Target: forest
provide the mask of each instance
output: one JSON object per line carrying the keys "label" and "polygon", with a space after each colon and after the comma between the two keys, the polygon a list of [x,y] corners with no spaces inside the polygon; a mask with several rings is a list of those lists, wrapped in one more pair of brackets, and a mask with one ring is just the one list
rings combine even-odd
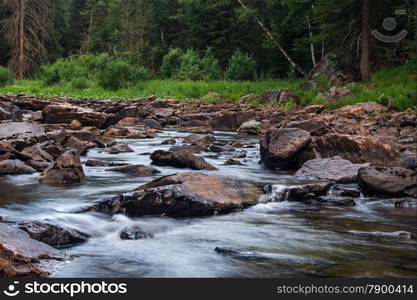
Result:
{"label": "forest", "polygon": [[[368,0],[364,1],[310,0],[152,0],[2,0],[0,8],[1,42],[0,55],[0,84],[4,86],[11,83],[11,79],[41,79],[42,85],[38,81],[7,88],[2,91],[15,93],[19,91],[73,94],[99,97],[114,96],[133,97],[139,93],[143,96],[159,92],[154,86],[162,86],[161,81],[149,82],[153,80],[171,80],[167,84],[169,88],[160,91],[159,96],[184,96],[200,98],[210,92],[228,91],[224,96],[236,100],[246,92],[257,92],[280,85],[288,86],[288,82],[279,80],[311,79],[311,73],[322,61],[331,60],[334,69],[343,71],[345,82],[358,81],[369,82],[376,71],[385,70],[377,77],[382,78],[394,75],[386,72],[398,66],[413,65],[416,57],[415,28],[416,24],[415,1]],[[370,33],[374,29],[384,34],[391,34],[406,30],[407,35],[395,43],[387,43],[376,38]],[[220,80],[235,81],[258,81],[250,86],[212,83]],[[307,102],[318,101],[316,95],[299,88],[299,83],[295,89],[301,91]],[[388,18],[395,21],[394,28],[385,29],[383,23]],[[326,74],[315,80],[321,83],[330,81]],[[206,83],[191,86],[183,81],[202,81]],[[402,69],[392,71],[396,73],[407,72]],[[125,89],[124,93],[110,92]],[[409,106],[409,102],[401,107]]]}

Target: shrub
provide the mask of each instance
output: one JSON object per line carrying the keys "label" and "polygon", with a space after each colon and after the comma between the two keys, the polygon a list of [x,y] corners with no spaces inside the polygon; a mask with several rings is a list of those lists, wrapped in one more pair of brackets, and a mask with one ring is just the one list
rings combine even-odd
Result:
{"label": "shrub", "polygon": [[219,64],[219,61],[215,58],[211,48],[208,48],[205,53],[204,57],[201,61],[202,76],[204,80],[208,81],[209,80],[218,80],[222,79],[223,76],[222,71]]}
{"label": "shrub", "polygon": [[136,67],[132,72],[132,75],[131,80],[134,82],[145,81],[150,80],[154,78],[154,74],[149,70],[146,68],[142,66],[138,66],[140,67]]}
{"label": "shrub", "polygon": [[180,49],[173,48],[175,49],[170,49],[168,53],[163,58],[161,69],[161,73],[164,78],[170,79],[174,77],[177,74],[181,64],[181,60],[183,53]]}
{"label": "shrub", "polygon": [[122,60],[116,59],[108,62],[106,66],[102,69],[100,71],[98,75],[98,83],[102,88],[112,90],[116,90],[126,86],[131,79],[132,75],[132,67],[126,62]]}
{"label": "shrub", "polygon": [[196,81],[197,80],[201,80],[203,76],[201,65],[201,60],[197,53],[192,49],[187,50],[181,57],[181,61],[179,69],[176,75],[175,74],[175,78],[182,80],[187,80],[187,79]]}
{"label": "shrub", "polygon": [[10,83],[11,83],[12,79],[11,73],[10,72],[7,68],[3,67],[0,66],[0,87],[3,87]]}
{"label": "shrub", "polygon": [[83,77],[77,77],[72,80],[70,84],[72,88],[78,89],[81,90],[89,88],[89,83],[87,79]]}
{"label": "shrub", "polygon": [[255,62],[253,58],[247,54],[244,53],[239,50],[237,50],[229,60],[227,72],[229,79],[236,80],[254,80],[256,70],[255,66]]}

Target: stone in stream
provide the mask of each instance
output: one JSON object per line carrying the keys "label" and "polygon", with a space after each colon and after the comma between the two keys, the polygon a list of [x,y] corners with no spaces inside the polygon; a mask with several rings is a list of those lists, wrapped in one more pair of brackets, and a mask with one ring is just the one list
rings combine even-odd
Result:
{"label": "stone in stream", "polygon": [[88,160],[85,162],[85,166],[90,167],[119,167],[126,166],[129,164],[125,163],[121,163],[111,162],[96,160]]}
{"label": "stone in stream", "polygon": [[224,164],[224,165],[229,166],[234,166],[232,165],[238,166],[242,166],[244,165],[241,161],[234,159],[231,158],[227,160]]}
{"label": "stone in stream", "polygon": [[161,173],[160,171],[152,167],[150,167],[142,165],[129,165],[125,166],[115,167],[110,169],[106,169],[106,171],[114,172],[125,173],[137,176],[145,176],[143,177],[152,176]]}
{"label": "stone in stream", "polygon": [[13,175],[32,174],[36,172],[36,170],[35,169],[27,165],[21,161],[16,159],[14,160],[6,160],[0,161],[0,175]]}
{"label": "stone in stream", "polygon": [[309,201],[316,198],[321,196],[325,196],[329,191],[333,184],[328,182],[323,182],[321,183],[315,183],[307,184],[300,186],[289,187],[286,189],[285,198],[284,200],[291,201],[304,202]]}
{"label": "stone in stream", "polygon": [[105,113],[97,112],[89,108],[80,107],[70,104],[67,103],[63,104],[52,104],[45,107],[42,112],[43,116],[44,122],[48,124],[58,124],[62,123],[69,124],[74,120],[78,121],[84,126],[95,126],[99,128],[104,126],[109,116]]}
{"label": "stone in stream", "polygon": [[191,145],[175,146],[170,148],[169,151],[175,152],[179,151],[183,151],[195,154],[199,154],[202,152],[207,152],[208,150],[208,149],[207,145],[203,144],[193,144],[195,145]]}
{"label": "stone in stream", "polygon": [[163,127],[159,122],[154,119],[146,119],[144,122],[144,127],[147,128],[154,129],[163,130]]}
{"label": "stone in stream", "polygon": [[218,214],[224,214],[240,210],[257,204],[258,197],[263,193],[253,184],[244,182],[234,179],[199,173],[181,173],[160,178],[141,186],[133,193],[122,195],[100,203],[84,210],[84,212],[99,212],[112,215],[113,214],[123,213],[130,217],[151,216],[166,216],[175,218],[211,216]]}
{"label": "stone in stream", "polygon": [[190,168],[196,170],[216,170],[218,169],[206,162],[203,158],[196,156],[191,153],[184,151],[169,151],[157,150],[151,154],[152,164],[159,166],[171,166],[179,168]]}
{"label": "stone in stream", "polygon": [[154,133],[148,130],[144,131],[135,129],[119,127],[111,127],[104,132],[103,135],[106,136],[117,138],[132,139],[149,139],[157,137]]}
{"label": "stone in stream", "polygon": [[107,147],[102,151],[111,154],[129,153],[133,153],[134,151],[126,144],[121,142],[117,142],[112,145],[108,147]]}
{"label": "stone in stream", "polygon": [[340,207],[352,207],[356,205],[355,201],[353,199],[349,198],[328,197],[317,197],[313,199],[309,199],[304,202],[306,204],[320,206],[328,206],[333,207],[331,206]]}
{"label": "stone in stream", "polygon": [[311,178],[319,179],[328,180],[334,181],[338,183],[352,183],[357,181],[357,175],[360,168],[369,166],[369,164],[354,164],[347,160],[345,160],[340,157],[332,157],[334,158],[315,159],[307,161],[297,172],[295,176]]}
{"label": "stone in stream", "polygon": [[14,147],[19,151],[26,147],[31,146],[39,142],[46,140],[46,135],[44,129],[39,125],[30,123],[22,122],[9,122],[5,123],[2,123],[0,127],[0,141],[7,141],[11,142],[13,147]]}
{"label": "stone in stream", "polygon": [[238,133],[239,135],[248,136],[256,136],[262,133],[262,123],[258,121],[254,120],[250,120],[242,124],[238,129]]}
{"label": "stone in stream", "polygon": [[368,167],[366,168],[361,168],[358,173],[359,187],[364,194],[370,196],[380,196],[388,198],[391,197],[417,197],[417,173],[411,170],[399,167],[386,168],[382,167]]}
{"label": "stone in stream", "polygon": [[174,138],[169,139],[165,140],[160,144],[165,145],[175,145],[176,143],[176,139]]}
{"label": "stone in stream", "polygon": [[120,233],[120,238],[123,240],[137,240],[142,239],[153,238],[153,234],[149,233],[147,233],[144,231],[138,226],[130,226],[132,227],[127,227],[123,229]]}
{"label": "stone in stream", "polygon": [[40,262],[41,259],[58,259],[60,255],[59,251],[44,243],[34,240],[29,237],[29,234],[15,227],[1,223],[0,224],[0,278],[9,277],[46,277],[48,273],[40,269],[35,263]]}
{"label": "stone in stream", "polygon": [[304,130],[308,132],[313,136],[321,136],[327,133],[327,124],[325,121],[318,119],[310,119],[312,120],[294,121],[291,122],[286,125],[286,128],[298,128]]}
{"label": "stone in stream", "polygon": [[84,179],[85,175],[81,164],[80,157],[79,153],[74,150],[69,150],[65,152],[43,172],[43,176],[40,178],[40,182],[45,183],[79,183]]}
{"label": "stone in stream", "polygon": [[211,152],[217,153],[228,152],[233,152],[237,150],[233,147],[229,145],[211,144],[208,150]]}
{"label": "stone in stream", "polygon": [[212,134],[201,135],[197,134],[193,134],[183,139],[182,143],[187,144],[206,144],[212,142],[214,142],[216,139],[214,135]]}
{"label": "stone in stream", "polygon": [[37,240],[44,243],[57,248],[70,247],[85,242],[89,239],[89,235],[80,232],[74,229],[62,227],[54,224],[37,222],[38,221],[26,222],[18,224],[18,228],[28,233],[32,239]]}
{"label": "stone in stream", "polygon": [[270,129],[261,140],[261,159],[267,168],[272,169],[293,169],[296,165],[297,154],[301,152],[305,146],[309,144],[311,140],[310,134],[306,131],[295,128],[287,128],[283,129]]}

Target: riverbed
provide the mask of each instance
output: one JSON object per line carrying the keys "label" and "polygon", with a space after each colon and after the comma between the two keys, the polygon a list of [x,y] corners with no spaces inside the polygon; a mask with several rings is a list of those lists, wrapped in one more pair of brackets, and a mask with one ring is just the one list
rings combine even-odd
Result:
{"label": "riverbed", "polygon": [[[175,219],[164,217],[129,218],[123,215],[110,216],[96,213],[75,213],[80,209],[122,193],[129,192],[141,185],[161,176],[191,170],[168,167],[156,167],[162,173],[152,177],[138,177],[106,171],[107,167],[83,167],[87,177],[81,184],[61,185],[47,185],[37,182],[40,174],[0,177],[0,214],[9,222],[35,220],[39,221],[46,220],[76,229],[91,236],[90,240],[84,244],[63,250],[66,256],[65,261],[49,265],[51,277],[252,277],[260,278],[315,277],[377,277],[416,276],[417,270],[416,251],[416,240],[409,237],[417,232],[417,211],[410,208],[396,208],[389,201],[361,197],[355,200],[356,207],[317,207],[295,202],[268,202],[268,196],[261,199],[261,203],[244,211],[226,215],[203,218]],[[224,162],[230,157],[211,153],[202,153],[203,158],[219,169],[209,174],[235,177],[245,181],[272,185],[272,190],[277,194],[284,186],[305,184],[294,179],[291,173],[274,172],[264,169],[260,164],[258,139],[241,138],[233,133],[215,132],[218,141],[242,141],[246,146],[236,151],[245,151],[244,166],[225,166]],[[119,140],[128,144],[135,152],[115,155],[105,153],[93,148],[82,160],[94,159],[133,164],[151,165],[149,154],[156,150],[168,150],[172,145],[161,145],[162,141],[174,137],[179,141],[188,134],[175,131],[164,131],[156,139],[136,140]],[[135,224],[153,234],[153,238],[138,240],[121,240],[119,234],[122,229]],[[215,251],[215,247],[239,249],[239,255],[225,255]]]}

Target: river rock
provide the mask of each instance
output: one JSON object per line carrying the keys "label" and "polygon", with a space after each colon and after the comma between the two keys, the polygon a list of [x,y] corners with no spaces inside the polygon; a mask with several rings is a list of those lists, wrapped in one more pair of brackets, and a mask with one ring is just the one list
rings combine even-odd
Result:
{"label": "river rock", "polygon": [[107,114],[94,111],[93,109],[80,107],[66,103],[64,104],[60,104],[58,105],[54,104],[46,106],[42,111],[44,122],[50,124],[58,124],[62,123],[69,124],[74,120],[78,121],[84,126],[95,126],[101,128],[106,122],[109,116]]}
{"label": "river rock", "polygon": [[304,130],[308,132],[313,136],[321,136],[325,134],[327,130],[327,124],[325,121],[318,119],[311,119],[309,120],[297,121],[293,121],[287,124],[285,128],[298,128]]}
{"label": "river rock", "polygon": [[285,200],[289,201],[306,202],[321,196],[325,196],[331,188],[333,184],[328,182],[321,183],[315,183],[307,184],[299,186],[288,187],[285,194]]}
{"label": "river rock", "polygon": [[36,172],[36,170],[35,169],[27,165],[21,161],[16,159],[12,160],[7,159],[7,160],[0,161],[0,175],[13,175],[32,174]]}
{"label": "river rock", "polygon": [[417,173],[411,170],[399,167],[386,168],[382,167],[368,167],[366,168],[361,168],[358,173],[358,179],[360,188],[363,193],[370,196],[375,195],[385,197],[417,197]]}
{"label": "river rock", "polygon": [[176,140],[175,138],[172,138],[165,140],[162,142],[161,141],[161,145],[176,145]]}
{"label": "river rock", "polygon": [[157,121],[154,119],[146,119],[144,122],[144,127],[147,128],[162,130],[163,130],[163,126]]}
{"label": "river rock", "polygon": [[85,166],[90,167],[117,167],[126,166],[129,164],[125,163],[120,163],[112,162],[97,160],[88,160],[85,162]]}
{"label": "river rock", "polygon": [[296,128],[287,128],[283,129],[270,129],[261,140],[261,159],[267,168],[272,169],[293,169],[296,165],[297,154],[301,152],[305,146],[309,144],[311,140],[310,134],[306,131]]}
{"label": "river rock", "polygon": [[199,154],[202,152],[207,152],[208,150],[208,149],[207,145],[203,144],[193,144],[195,145],[191,145],[175,146],[170,148],[169,151],[177,152],[178,151],[183,151],[195,154]]}
{"label": "river rock", "polygon": [[79,153],[75,150],[69,150],[65,152],[53,163],[44,171],[43,176],[39,179],[43,183],[76,183],[80,182],[84,179],[85,175],[81,164],[80,157]]}
{"label": "river rock", "polygon": [[353,199],[349,198],[329,197],[315,197],[317,198],[307,199],[304,203],[306,204],[320,206],[341,207],[352,207],[356,205],[355,201]]}
{"label": "river rock", "polygon": [[135,129],[127,128],[123,128],[114,127],[107,129],[103,134],[104,136],[108,136],[117,138],[132,139],[146,139],[155,138],[155,134],[149,131],[143,131]]}
{"label": "river rock", "polygon": [[375,138],[371,137],[356,136],[333,134],[329,134],[322,137],[317,138],[316,143],[317,149],[320,153],[321,157],[326,158],[337,156],[339,156],[352,162],[353,163],[369,163],[376,166],[396,166],[400,165],[400,154],[398,150],[387,144],[381,142]]}
{"label": "river rock", "polygon": [[215,141],[216,140],[214,136],[215,135],[209,134],[204,135],[192,134],[194,135],[190,135],[184,139],[183,139],[182,143],[187,144],[207,144]]}
{"label": "river rock", "polygon": [[13,142],[11,143],[17,150],[21,150],[26,147],[31,146],[39,142],[46,140],[45,130],[39,125],[30,123],[22,122],[9,122],[7,123],[2,123],[0,127],[0,140]]}
{"label": "river rock", "polygon": [[244,122],[248,121],[253,117],[252,113],[248,112],[223,111],[222,112],[218,112],[211,115],[210,125],[212,126],[213,130],[220,131],[236,131]]}
{"label": "river rock", "polygon": [[120,238],[123,240],[135,240],[151,238],[153,237],[153,234],[147,233],[144,231],[138,226],[130,226],[132,227],[127,227],[123,229],[120,233]]}
{"label": "river rock", "polygon": [[203,158],[196,156],[191,153],[184,151],[167,151],[159,150],[152,153],[151,156],[152,164],[159,166],[171,166],[179,168],[190,168],[196,170],[216,170],[218,169],[206,162]]}
{"label": "river rock", "polygon": [[23,115],[20,109],[16,106],[11,103],[2,101],[0,101],[0,121],[5,120],[10,120],[14,122],[21,122],[23,119]]}
{"label": "river rock", "polygon": [[369,165],[363,164],[354,164],[347,160],[345,160],[339,157],[335,157],[331,158],[317,159],[310,160],[305,163],[302,168],[298,170],[295,176],[312,178],[328,180],[334,181],[338,183],[352,183],[357,181],[358,170]]}
{"label": "river rock", "polygon": [[129,165],[125,166],[115,167],[113,168],[105,170],[107,171],[114,172],[125,173],[138,176],[152,176],[156,174],[161,173],[160,171],[154,168],[142,165]]}
{"label": "river rock", "polygon": [[65,228],[60,226],[48,223],[43,223],[35,221],[30,222],[25,222],[17,225],[20,229],[28,233],[31,238],[33,239],[57,248],[69,247],[86,242],[89,238],[89,236],[74,229],[69,228]]}
{"label": "river rock", "polygon": [[104,149],[103,152],[105,152],[111,154],[129,153],[133,153],[134,152],[127,144],[120,142],[118,142]]}
{"label": "river rock", "polygon": [[254,120],[250,120],[240,125],[240,126],[238,129],[238,133],[239,135],[248,136],[256,136],[262,133],[262,123],[258,121]]}
{"label": "river rock", "polygon": [[19,229],[6,224],[0,223],[0,277],[44,277],[48,275],[45,271],[42,271],[35,263],[39,262],[41,259],[58,258],[60,254],[57,250],[48,245],[32,239],[29,236],[29,234]]}
{"label": "river rock", "polygon": [[162,215],[175,218],[208,216],[228,213],[246,208],[255,205],[261,193],[259,189],[253,184],[247,183],[234,179],[227,178],[199,173],[182,173],[163,177],[155,180],[136,189],[136,192],[119,196],[86,209],[86,211],[100,212],[108,214],[114,214],[123,213],[130,217],[151,216],[160,216]]}

